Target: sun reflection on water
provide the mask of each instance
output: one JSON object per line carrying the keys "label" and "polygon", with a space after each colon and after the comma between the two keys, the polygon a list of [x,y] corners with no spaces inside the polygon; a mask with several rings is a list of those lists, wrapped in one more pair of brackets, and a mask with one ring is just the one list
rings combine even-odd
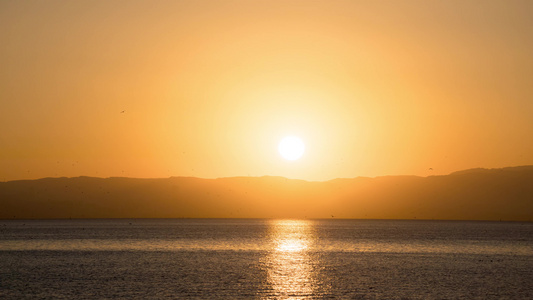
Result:
{"label": "sun reflection on water", "polygon": [[312,297],[315,292],[316,284],[313,278],[313,266],[309,252],[315,238],[312,221],[300,220],[273,220],[270,225],[269,233],[273,247],[266,259],[265,264],[267,268],[269,283],[274,291],[276,298],[291,299],[300,299]]}

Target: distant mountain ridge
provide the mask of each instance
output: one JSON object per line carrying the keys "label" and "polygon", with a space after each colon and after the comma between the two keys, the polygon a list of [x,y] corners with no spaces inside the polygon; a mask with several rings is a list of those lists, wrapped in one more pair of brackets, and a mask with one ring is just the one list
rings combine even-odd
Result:
{"label": "distant mountain ridge", "polygon": [[528,165],[526,166],[516,166],[514,167],[496,168],[489,169],[485,168],[476,168],[463,170],[454,172],[449,175],[453,175],[466,174],[472,173],[491,172],[514,171],[533,171],[533,165]]}
{"label": "distant mountain ridge", "polygon": [[416,219],[487,220],[533,221],[533,165],[495,169],[474,169],[455,172],[448,175],[423,177],[411,176],[387,176],[371,178],[365,177],[336,179],[323,182],[312,182],[273,176],[208,179],[189,177],[177,177],[154,179],[124,178],[117,177],[107,178],[82,177],[70,178],[49,178],[0,182],[0,219],[83,218],[319,218]]}

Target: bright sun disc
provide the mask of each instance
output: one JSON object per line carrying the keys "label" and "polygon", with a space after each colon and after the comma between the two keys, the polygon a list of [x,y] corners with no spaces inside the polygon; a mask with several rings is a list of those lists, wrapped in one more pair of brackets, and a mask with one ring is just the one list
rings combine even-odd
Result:
{"label": "bright sun disc", "polygon": [[281,140],[278,146],[278,150],[282,157],[288,160],[296,160],[300,158],[303,154],[305,150],[305,146],[303,142],[300,138],[293,136],[287,136]]}

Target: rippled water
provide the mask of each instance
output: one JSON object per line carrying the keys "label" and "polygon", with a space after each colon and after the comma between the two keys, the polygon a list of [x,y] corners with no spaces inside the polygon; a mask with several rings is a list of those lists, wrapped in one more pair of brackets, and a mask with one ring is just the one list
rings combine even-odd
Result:
{"label": "rippled water", "polygon": [[310,298],[395,299],[456,299],[460,298],[533,299],[533,223],[495,222],[340,220],[186,219],[165,219],[161,220],[70,220],[0,221],[0,299],[36,298],[216,298],[301,299]]}

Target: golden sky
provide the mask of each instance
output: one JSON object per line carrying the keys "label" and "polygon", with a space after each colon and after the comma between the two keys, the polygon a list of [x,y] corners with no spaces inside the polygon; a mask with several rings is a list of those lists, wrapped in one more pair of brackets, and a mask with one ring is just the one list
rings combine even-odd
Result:
{"label": "golden sky", "polygon": [[[143,177],[193,176],[205,178],[274,175],[311,180],[325,180],[342,177],[408,174],[424,176],[477,167],[493,168],[533,163],[533,1],[453,1],[325,1],[256,0],[236,1],[213,0],[205,1],[15,1],[0,1],[0,180],[82,175],[103,177],[116,176]],[[289,162],[278,155],[278,142],[287,135],[300,136],[307,148],[301,159]]]}

